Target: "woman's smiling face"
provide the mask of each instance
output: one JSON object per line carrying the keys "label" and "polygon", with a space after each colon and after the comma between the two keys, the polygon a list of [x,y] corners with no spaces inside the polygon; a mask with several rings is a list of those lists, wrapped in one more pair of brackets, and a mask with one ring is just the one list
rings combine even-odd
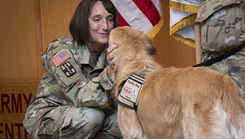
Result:
{"label": "woman's smiling face", "polygon": [[99,1],[95,3],[91,11],[89,18],[90,34],[92,38],[93,42],[101,44],[107,44],[109,39],[109,34],[112,29],[114,26],[114,16],[105,9],[101,1]]}

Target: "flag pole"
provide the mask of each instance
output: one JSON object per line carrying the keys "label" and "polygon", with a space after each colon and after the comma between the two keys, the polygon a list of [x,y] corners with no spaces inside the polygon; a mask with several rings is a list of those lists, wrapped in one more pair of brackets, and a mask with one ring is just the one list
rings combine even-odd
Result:
{"label": "flag pole", "polygon": [[194,26],[195,30],[195,42],[196,46],[195,50],[196,54],[196,64],[201,63],[201,45],[200,47],[201,41],[200,42],[201,37],[200,24],[201,23],[196,22]]}

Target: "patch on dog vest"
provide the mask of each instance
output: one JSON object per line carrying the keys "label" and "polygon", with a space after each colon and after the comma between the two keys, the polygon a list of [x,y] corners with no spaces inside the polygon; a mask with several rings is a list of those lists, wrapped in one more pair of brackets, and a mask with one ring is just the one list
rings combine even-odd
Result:
{"label": "patch on dog vest", "polygon": [[144,82],[144,78],[141,76],[137,74],[132,74],[126,81],[119,95],[119,99],[118,97],[119,102],[123,105],[127,105],[129,107],[134,108],[136,104],[137,106],[138,101],[138,97],[139,95]]}

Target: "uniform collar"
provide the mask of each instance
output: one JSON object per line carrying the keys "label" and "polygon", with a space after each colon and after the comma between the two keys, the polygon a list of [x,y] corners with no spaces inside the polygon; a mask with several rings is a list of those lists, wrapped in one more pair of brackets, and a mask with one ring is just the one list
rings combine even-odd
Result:
{"label": "uniform collar", "polygon": [[90,66],[95,65],[95,67],[93,68],[100,69],[98,68],[103,68],[107,65],[106,54],[106,49],[104,49],[99,57],[96,62],[97,63],[93,63],[93,58],[91,53],[89,49],[86,45],[79,45],[78,49],[79,57],[79,64],[83,65],[85,64],[92,65]]}

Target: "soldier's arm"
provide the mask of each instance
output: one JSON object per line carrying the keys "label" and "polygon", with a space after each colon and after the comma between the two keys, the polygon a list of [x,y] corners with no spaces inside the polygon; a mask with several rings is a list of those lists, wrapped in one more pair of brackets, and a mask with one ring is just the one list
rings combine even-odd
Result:
{"label": "soldier's arm", "polygon": [[[52,78],[56,81],[52,81],[52,85],[53,91],[56,90],[57,94],[58,92],[57,97],[62,96],[64,96],[71,102],[76,106],[82,106],[99,107],[103,106],[107,103],[109,95],[111,95],[111,92],[113,85],[109,78],[107,74],[107,69],[105,69],[96,77],[90,80],[86,79],[84,74],[82,73],[80,68],[79,65],[75,64],[74,59],[71,53],[68,49],[65,49],[68,47],[58,43],[54,43],[52,44],[56,46],[51,46],[49,49],[50,51],[45,54],[42,58],[44,64],[44,68],[47,73],[48,71],[50,78],[52,75]],[[54,64],[53,60],[61,51],[67,51],[70,56],[70,58],[59,65],[58,66]],[[43,83],[46,84],[51,84],[49,83],[45,82],[49,80],[44,80]],[[54,51],[58,52],[54,54]],[[50,50],[52,49],[56,49],[54,50]],[[69,70],[68,72],[65,70]]]}

